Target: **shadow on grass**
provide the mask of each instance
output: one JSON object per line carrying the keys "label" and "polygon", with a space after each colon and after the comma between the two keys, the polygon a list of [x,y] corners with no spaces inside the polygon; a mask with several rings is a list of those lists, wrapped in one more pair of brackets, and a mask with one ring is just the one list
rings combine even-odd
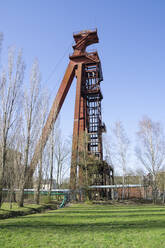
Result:
{"label": "shadow on grass", "polygon": [[50,220],[50,221],[30,221],[25,221],[25,219],[20,220],[22,221],[15,221],[11,223],[1,223],[0,227],[1,231],[2,229],[6,229],[11,231],[24,232],[26,228],[31,229],[31,231],[39,232],[44,229],[48,232],[52,230],[53,230],[57,233],[59,232],[64,234],[70,232],[68,233],[81,232],[85,232],[89,231],[94,232],[111,232],[122,231],[132,229],[130,230],[137,229],[135,230],[150,229],[148,230],[155,229],[160,229],[160,228],[164,229],[165,227],[165,222],[164,220],[146,221],[148,220],[130,221],[126,222],[128,221],[103,222],[85,223],[70,223],[58,224]]}
{"label": "shadow on grass", "polygon": [[31,207],[25,206],[20,209],[19,208],[14,210],[15,209],[7,210],[2,210],[5,212],[0,213],[0,220],[3,219],[14,218],[20,216],[24,216],[38,213],[42,213],[46,211],[53,210],[57,209],[57,206],[53,204],[48,204],[44,205],[41,205],[36,208],[35,207]]}
{"label": "shadow on grass", "polygon": [[[75,211],[74,209],[70,209],[70,211],[64,210],[55,211],[49,212],[45,214],[22,217],[12,220],[6,220],[4,223],[0,221],[0,229],[5,229],[14,231],[15,228],[18,231],[23,232],[24,229],[29,228],[36,232],[43,230],[49,231],[54,230],[57,232],[63,233],[65,235],[66,232],[72,233],[77,232],[114,232],[120,230],[132,230],[134,229],[139,230],[165,228],[165,209],[161,209],[155,210],[156,209],[149,210],[147,209],[131,211],[126,211],[122,210],[118,211],[104,211],[96,210],[92,211],[86,210]],[[28,207],[32,210],[33,208]],[[156,217],[162,217],[160,218]]]}
{"label": "shadow on grass", "polygon": [[152,209],[154,210],[150,209],[151,210],[146,209],[140,210],[142,209],[138,210],[129,210],[131,211],[127,210],[126,211],[124,210],[115,211],[111,210],[104,211],[106,210],[85,210],[85,209],[81,211],[82,210],[77,211],[73,210],[66,211],[68,210],[61,210],[56,212],[52,212],[52,214],[60,214],[62,213],[66,215],[78,214],[82,214],[84,211],[84,215],[87,214],[91,214],[89,215],[96,214],[108,214],[110,215],[117,214],[121,215],[120,214],[130,213],[128,214],[140,213],[138,214],[145,213],[151,213],[164,212],[165,215],[165,208],[163,209],[157,209],[159,210]]}
{"label": "shadow on grass", "polygon": [[[165,230],[165,209],[138,209],[129,211],[128,209],[124,210],[123,209],[119,210],[102,210],[100,209],[96,210],[81,208],[76,210],[73,208],[56,211],[48,212],[45,214],[22,217],[17,217],[19,218],[3,221],[5,222],[0,221],[0,230],[10,231],[23,233],[25,230],[29,229],[33,232],[39,232],[43,230],[47,232],[52,231],[52,230],[63,235],[70,233],[72,234],[80,232],[102,232],[106,233],[113,232],[128,230],[155,230],[160,228]],[[34,208],[29,207],[28,206],[29,210]]]}
{"label": "shadow on grass", "polygon": [[9,209],[2,209],[1,207],[0,212],[1,214],[1,211],[4,212],[12,211]]}
{"label": "shadow on grass", "polygon": [[[108,215],[104,215],[100,214],[96,215],[74,215],[74,214],[71,216],[67,216],[67,214],[62,215],[58,215],[59,219],[60,217],[63,218],[71,218],[88,219],[99,219],[104,218],[104,219],[121,218],[137,218],[142,217],[146,218],[151,217],[165,217],[165,213],[161,213],[159,214],[139,214],[133,215],[135,214],[125,215],[112,215],[114,214]],[[35,216],[32,217],[35,218],[49,218],[49,214],[52,214],[56,212],[50,213],[52,212],[48,212],[47,215]],[[55,214],[54,218],[58,217]],[[31,216],[29,217],[25,217],[28,218],[32,218]]]}

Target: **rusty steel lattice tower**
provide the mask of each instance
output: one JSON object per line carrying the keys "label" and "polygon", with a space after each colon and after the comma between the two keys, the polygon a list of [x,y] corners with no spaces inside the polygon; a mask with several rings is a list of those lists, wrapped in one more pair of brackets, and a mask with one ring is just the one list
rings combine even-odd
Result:
{"label": "rusty steel lattice tower", "polygon": [[70,185],[71,189],[81,188],[85,185],[89,178],[92,178],[89,184],[111,184],[113,181],[113,169],[103,160],[102,141],[102,134],[105,130],[105,126],[102,122],[101,107],[102,94],[100,88],[100,83],[103,79],[101,65],[97,51],[91,52],[86,52],[86,47],[90,45],[98,42],[97,30],[88,30],[73,34],[75,42],[73,54],[69,57],[70,61],[51,109],[46,123],[42,131],[42,134],[35,150],[31,163],[31,173],[32,175],[39,159],[39,150],[44,148],[53,126],[56,120],[75,75],[77,79],[74,119],[72,150],[70,177]]}

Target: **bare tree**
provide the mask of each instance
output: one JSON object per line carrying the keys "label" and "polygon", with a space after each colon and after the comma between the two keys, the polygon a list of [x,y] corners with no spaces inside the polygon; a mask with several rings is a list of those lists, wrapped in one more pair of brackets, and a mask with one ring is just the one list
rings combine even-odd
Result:
{"label": "bare tree", "polygon": [[152,177],[152,183],[153,199],[155,203],[157,198],[158,182],[158,174],[163,166],[165,161],[165,144],[164,133],[160,123],[152,121],[149,117],[144,117],[139,123],[139,130],[137,133],[139,144],[136,149],[136,154],[141,163],[149,173]]}
{"label": "bare tree", "polygon": [[62,183],[63,176],[66,172],[66,168],[67,169],[69,168],[64,167],[69,154],[69,150],[68,147],[61,134],[61,131],[59,127],[56,127],[55,134],[55,139],[54,143],[55,145],[55,149],[54,153],[56,166],[56,179],[57,187],[59,188]]}
{"label": "bare tree", "polygon": [[55,144],[58,143],[58,140],[56,140],[56,131],[55,131],[59,124],[59,118],[58,118],[56,123],[52,128],[51,133],[49,137],[48,141],[45,148],[46,153],[44,166],[43,168],[44,170],[43,175],[44,173],[45,184],[47,184],[48,188],[47,188],[49,191],[49,196],[51,193],[51,191],[53,187],[53,182],[55,178]]}
{"label": "bare tree", "polygon": [[[3,38],[3,34],[4,33],[0,32],[0,57],[1,55],[2,48]],[[0,69],[1,67],[1,56],[0,58]]]}
{"label": "bare tree", "polygon": [[[48,185],[48,181],[50,177],[50,166],[51,168],[50,161],[50,141],[48,138],[48,141],[42,153],[42,173],[40,189],[48,189],[49,191]],[[38,171],[36,170],[35,174],[37,179],[39,173],[39,169]]]}
{"label": "bare tree", "polygon": [[122,172],[122,182],[123,186],[122,193],[122,197],[124,200],[125,193],[124,186],[126,182],[125,181],[126,176],[128,168],[128,158],[129,146],[130,142],[129,140],[122,124],[121,121],[119,121],[114,124],[113,132],[114,138],[114,142],[113,144],[115,152],[114,153],[114,160],[113,164],[115,164],[115,167],[119,167]]}
{"label": "bare tree", "polygon": [[7,151],[9,148],[10,144],[9,140],[10,140],[12,135],[12,131],[15,130],[16,125],[16,121],[18,118],[18,114],[20,106],[21,88],[23,82],[25,65],[22,59],[22,53],[20,50],[16,56],[15,53],[15,49],[11,48],[10,47],[8,54],[8,68],[7,70],[3,70],[0,77],[0,207],[2,203],[2,191],[4,184],[4,176],[7,158]]}
{"label": "bare tree", "polygon": [[67,140],[63,140],[63,138],[61,134],[60,125],[60,119],[58,118],[56,123],[55,125],[52,129],[51,134],[48,140],[47,144],[45,148],[46,153],[45,154],[45,160],[43,166],[43,176],[44,180],[47,185],[48,186],[46,186],[49,191],[51,191],[53,186],[53,182],[56,178],[56,184],[58,188],[61,184],[63,180],[63,178],[67,175],[67,171],[69,170],[68,162],[70,150],[70,147],[66,141]]}
{"label": "bare tree", "polygon": [[[41,95],[42,102],[41,100],[40,103],[39,110],[38,121],[38,125],[40,136],[42,131],[42,130],[45,124],[48,113],[48,95],[46,91],[43,91]],[[38,165],[38,174],[36,182],[36,189],[35,200],[37,204],[39,204],[40,196],[40,192],[42,180],[43,168],[43,156],[42,145],[41,143],[40,153],[40,157]]]}
{"label": "bare tree", "polygon": [[54,169],[53,171],[54,167],[54,127],[53,127],[51,132],[50,141],[50,192],[51,192],[53,185],[53,175]]}
{"label": "bare tree", "polygon": [[115,153],[116,149],[115,149],[113,141],[112,136],[107,136],[107,134],[104,134],[103,137],[103,145],[104,153],[104,157],[107,163],[114,169],[115,169]]}
{"label": "bare tree", "polygon": [[29,175],[29,164],[31,160],[35,145],[39,134],[38,121],[39,116],[40,98],[40,75],[39,68],[37,60],[33,64],[30,77],[30,84],[26,90],[25,88],[24,95],[24,99],[22,119],[22,154],[23,152],[22,161],[22,171],[21,186],[20,193],[19,206],[22,207],[24,203],[24,190],[26,185],[28,185]]}

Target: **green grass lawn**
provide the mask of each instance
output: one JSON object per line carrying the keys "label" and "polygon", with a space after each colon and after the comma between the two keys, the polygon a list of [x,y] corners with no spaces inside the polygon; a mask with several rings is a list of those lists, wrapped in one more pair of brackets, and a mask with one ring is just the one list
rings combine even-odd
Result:
{"label": "green grass lawn", "polygon": [[20,211],[25,210],[23,211],[28,211],[29,208],[39,208],[41,206],[43,205],[31,204],[25,204],[25,207],[21,208],[23,207],[18,207],[18,204],[16,203],[12,203],[12,209],[10,209],[10,204],[8,203],[3,203],[1,208],[0,211],[0,215],[4,213],[5,212],[16,211]]}
{"label": "green grass lawn", "polygon": [[96,205],[76,204],[65,208],[49,212],[42,214],[38,214],[4,220],[0,220],[0,247],[5,248],[35,248],[39,247],[58,248],[68,247],[97,248],[108,248],[112,247],[125,248],[142,247],[159,248],[165,248],[165,207],[149,205],[136,206],[132,205],[126,206]]}
{"label": "green grass lawn", "polygon": [[47,211],[51,209],[53,209],[51,210],[57,209],[57,202],[52,202],[48,203],[42,203],[38,205],[39,204],[29,204],[25,203],[24,206],[25,207],[18,207],[18,204],[16,203],[12,203],[12,209],[10,209],[10,204],[8,203],[3,203],[1,208],[0,209],[0,220],[3,219],[14,217],[22,216],[31,214],[35,213],[39,213]]}
{"label": "green grass lawn", "polygon": [[34,212],[34,208],[36,212],[38,210],[42,207],[42,205],[32,204],[27,204],[23,207],[18,207],[17,203],[13,203],[12,205],[12,209],[10,209],[10,207],[9,203],[3,203],[1,208],[0,209],[0,219],[4,219],[17,216],[20,216],[32,213]]}

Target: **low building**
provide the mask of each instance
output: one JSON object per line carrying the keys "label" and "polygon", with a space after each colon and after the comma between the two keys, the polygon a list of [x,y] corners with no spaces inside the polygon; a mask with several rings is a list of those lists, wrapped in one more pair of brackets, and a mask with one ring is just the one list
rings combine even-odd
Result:
{"label": "low building", "polygon": [[[46,190],[50,190],[51,182],[51,179],[47,179],[43,180],[43,182],[41,188],[41,189]],[[52,181],[52,188],[51,186],[52,189],[56,189],[57,187],[56,181],[54,178]]]}

